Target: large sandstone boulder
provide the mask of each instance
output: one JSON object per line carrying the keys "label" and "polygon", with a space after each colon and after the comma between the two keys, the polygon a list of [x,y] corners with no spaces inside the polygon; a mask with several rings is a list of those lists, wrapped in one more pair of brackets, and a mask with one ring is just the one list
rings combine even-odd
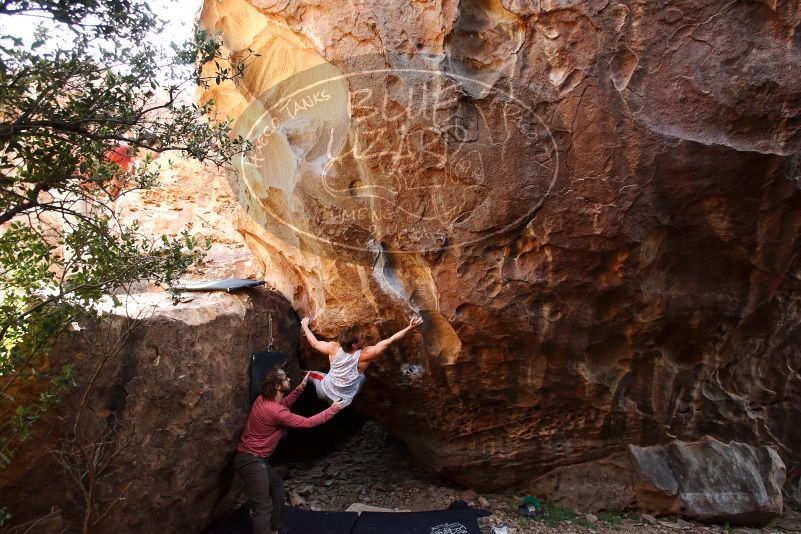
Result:
{"label": "large sandstone boulder", "polygon": [[627,451],[614,454],[607,458],[557,468],[535,480],[528,488],[532,493],[556,503],[592,511],[626,510],[635,508],[653,515],[677,514],[703,522],[727,522],[734,525],[764,525],[783,513],[782,489],[786,478],[785,465],[772,447],[755,447],[742,443],[733,442],[725,444],[710,437],[696,442],[672,441],[666,444],[647,447],[629,446]]}
{"label": "large sandstone boulder", "polygon": [[764,524],[781,515],[783,509],[782,490],[785,480],[785,466],[775,450],[769,447],[753,447],[740,443],[725,444],[713,439],[693,443],[673,442],[665,446],[640,447],[630,446],[630,453],[635,473],[634,487],[639,508],[647,512],[664,513],[678,513],[703,522],[728,522],[732,524]]}
{"label": "large sandstone boulder", "polygon": [[[194,294],[191,301],[174,305],[166,293],[135,294],[97,324],[83,324],[81,330],[63,335],[48,359],[52,371],[67,363],[74,365],[75,386],[68,389],[61,402],[33,427],[37,439],[20,448],[10,468],[0,473],[0,499],[13,515],[13,526],[35,520],[35,532],[117,532],[198,532],[231,503],[227,499],[233,474],[229,464],[248,411],[249,355],[254,350],[267,350],[270,337],[268,325],[272,316],[276,349],[294,355],[300,323],[286,300],[275,292],[261,289],[235,294]],[[296,380],[299,374],[294,358],[289,365]]]}
{"label": "large sandstone boulder", "polygon": [[[324,336],[355,322],[377,339],[403,326],[413,312],[424,316],[425,325],[375,364],[356,406],[403,438],[421,461],[455,480],[487,490],[523,486],[551,470],[610,457],[628,448],[712,437],[774,447],[788,467],[788,487],[797,488],[801,428],[794,422],[801,409],[801,338],[797,318],[801,310],[801,192],[798,187],[801,140],[801,15],[791,2],[703,2],[470,0],[396,3],[301,0],[206,0],[200,22],[221,33],[226,48],[249,64],[242,82],[213,88],[200,98],[213,98],[221,117],[234,120],[234,130],[255,143],[230,177],[245,213],[236,222],[265,275]],[[306,363],[325,365],[307,352]]]}

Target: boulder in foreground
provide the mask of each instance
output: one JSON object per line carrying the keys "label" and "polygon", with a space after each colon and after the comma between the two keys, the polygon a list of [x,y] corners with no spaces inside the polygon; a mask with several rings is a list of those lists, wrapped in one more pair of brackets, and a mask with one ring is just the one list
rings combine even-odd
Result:
{"label": "boulder in foreground", "polygon": [[782,490],[786,475],[784,463],[773,448],[765,446],[757,447],[735,442],[725,444],[711,438],[690,443],[674,441],[666,445],[647,447],[630,446],[629,450],[634,470],[636,499],[640,509],[656,513],[676,512],[685,517],[704,522],[728,522],[735,525],[763,525],[782,514],[783,506]]}
{"label": "boulder in foreground", "polygon": [[557,503],[592,512],[632,509],[655,515],[674,514],[701,522],[761,526],[780,516],[783,510],[782,490],[786,474],[785,466],[775,449],[765,446],[756,447],[740,442],[723,443],[712,438],[693,442],[673,441],[666,444],[644,447],[629,445],[627,453],[617,453],[603,459],[558,468],[537,479],[529,488],[532,493]]}

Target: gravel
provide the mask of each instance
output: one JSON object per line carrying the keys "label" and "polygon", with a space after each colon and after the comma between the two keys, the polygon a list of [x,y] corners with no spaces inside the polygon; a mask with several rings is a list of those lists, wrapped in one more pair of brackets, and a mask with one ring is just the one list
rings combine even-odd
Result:
{"label": "gravel", "polygon": [[493,512],[491,516],[479,519],[482,534],[491,534],[493,527],[502,532],[505,525],[507,534],[538,533],[558,534],[601,533],[651,533],[676,534],[736,532],[740,534],[759,534],[801,532],[801,514],[788,510],[784,517],[761,529],[741,528],[733,529],[718,525],[702,525],[674,517],[655,517],[635,513],[619,514],[586,514],[564,508],[555,509],[559,518],[543,519],[523,518],[517,515],[516,508],[524,495],[508,493],[478,493],[472,489],[455,486],[422,467],[413,460],[402,445],[380,426],[368,421],[360,432],[332,453],[316,462],[289,464],[283,467],[286,497],[293,505],[312,510],[341,511],[356,503],[397,510],[419,511],[446,508],[455,500],[460,499]]}

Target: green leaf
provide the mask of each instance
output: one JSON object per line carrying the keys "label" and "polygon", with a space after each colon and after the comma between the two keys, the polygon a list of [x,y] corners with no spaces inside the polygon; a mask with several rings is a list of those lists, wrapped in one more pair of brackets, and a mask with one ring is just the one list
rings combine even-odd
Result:
{"label": "green leaf", "polygon": [[[25,407],[9,396],[0,397],[5,420],[0,421],[0,467],[10,464],[19,441],[35,437],[36,422],[73,382],[69,365],[58,373],[43,364],[54,338],[72,321],[95,316],[98,300],[110,294],[116,304],[119,289],[139,279],[163,283],[176,279],[204,254],[197,237],[184,232],[176,237],[145,236],[137,223],[121,225],[109,207],[126,190],[153,188],[160,176],[146,164],[126,167],[113,153],[127,144],[135,155],[155,151],[167,158],[173,152],[223,166],[248,147],[246,141],[230,137],[230,122],[215,123],[207,119],[211,104],[186,103],[179,90],[194,94],[192,84],[242,77],[241,65],[231,68],[218,36],[197,28],[191,41],[165,51],[152,45],[163,27],[145,0],[108,1],[62,0],[55,2],[12,2],[17,15],[0,14],[7,28],[31,15],[48,20],[36,27],[29,48],[20,37],[0,35],[0,114],[7,119],[25,117],[34,125],[12,131],[0,138],[0,252],[0,377],[16,376],[36,392]],[[215,62],[220,67],[203,80],[197,60]],[[177,99],[165,98],[172,91]]]}

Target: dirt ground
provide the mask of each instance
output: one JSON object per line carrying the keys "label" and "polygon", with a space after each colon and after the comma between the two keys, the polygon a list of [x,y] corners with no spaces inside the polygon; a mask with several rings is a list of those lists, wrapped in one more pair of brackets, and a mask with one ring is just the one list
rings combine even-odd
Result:
{"label": "dirt ground", "polygon": [[714,533],[735,532],[743,534],[801,532],[801,514],[792,510],[763,529],[733,528],[722,525],[703,525],[669,517],[654,518],[635,514],[587,514],[560,507],[550,507],[550,516],[542,519],[520,518],[515,510],[523,496],[510,494],[477,494],[473,491],[456,488],[425,470],[412,459],[401,444],[378,425],[368,422],[360,432],[323,459],[314,462],[289,464],[284,468],[286,496],[294,506],[316,510],[341,511],[356,503],[391,509],[417,511],[447,508],[454,500],[462,499],[474,506],[492,510],[492,516],[478,519],[483,534],[490,534],[493,528],[505,525],[507,534],[538,533],[561,534],[576,533]]}

